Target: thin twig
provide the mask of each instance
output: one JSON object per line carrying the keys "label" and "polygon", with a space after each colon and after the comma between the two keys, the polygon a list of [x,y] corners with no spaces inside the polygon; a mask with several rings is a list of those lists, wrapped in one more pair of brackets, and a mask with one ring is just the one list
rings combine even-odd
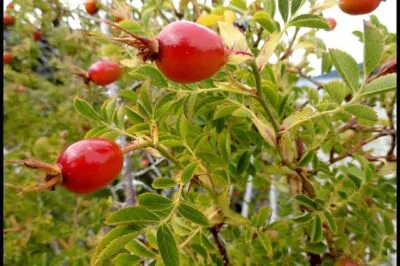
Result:
{"label": "thin twig", "polygon": [[223,224],[218,224],[211,228],[210,230],[217,245],[219,252],[220,253],[224,263],[224,266],[229,266],[230,264],[229,259],[226,248],[225,247],[222,243],[219,238],[219,231]]}

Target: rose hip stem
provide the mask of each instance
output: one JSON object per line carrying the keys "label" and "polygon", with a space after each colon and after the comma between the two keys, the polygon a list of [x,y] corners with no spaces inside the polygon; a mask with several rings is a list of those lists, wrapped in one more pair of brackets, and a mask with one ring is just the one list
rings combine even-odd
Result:
{"label": "rose hip stem", "polygon": [[8,163],[17,165],[21,165],[29,168],[41,170],[45,172],[50,175],[54,176],[62,174],[61,173],[61,168],[56,165],[54,165],[38,161],[32,160],[10,160],[5,162]]}

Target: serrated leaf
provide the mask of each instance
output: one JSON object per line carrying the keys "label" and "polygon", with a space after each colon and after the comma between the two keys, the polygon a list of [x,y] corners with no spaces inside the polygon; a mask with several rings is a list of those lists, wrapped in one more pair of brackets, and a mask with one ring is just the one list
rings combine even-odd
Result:
{"label": "serrated leaf", "polygon": [[308,197],[304,195],[296,195],[295,198],[301,204],[306,207],[310,210],[314,210],[318,208],[318,203]]}
{"label": "serrated leaf", "polygon": [[324,29],[328,30],[329,29],[329,25],[323,17],[321,16],[316,15],[312,14],[302,14],[292,19],[289,23],[290,26],[301,27]]}
{"label": "serrated leaf", "polygon": [[336,234],[337,232],[337,225],[335,220],[331,213],[332,212],[326,211],[324,211],[324,216],[330,229],[333,234]]}
{"label": "serrated leaf", "polygon": [[356,187],[358,189],[360,189],[361,185],[361,183],[362,181],[357,177],[355,175],[349,174],[348,177],[353,183]]}
{"label": "serrated leaf", "polygon": [[292,128],[312,118],[316,113],[311,107],[305,107],[304,109],[297,111],[291,115],[284,119],[283,123],[282,121],[281,129],[280,129],[282,132],[287,131]]}
{"label": "serrated leaf", "polygon": [[130,108],[125,106],[125,113],[128,118],[128,120],[134,124],[141,123],[142,123],[146,120],[141,114],[134,110]]}
{"label": "serrated leaf", "polygon": [[302,5],[304,2],[304,0],[292,0],[291,3],[291,15],[293,16],[296,12]]}
{"label": "serrated leaf", "polygon": [[397,74],[393,73],[378,78],[372,81],[366,85],[361,95],[364,96],[369,96],[377,94],[384,93],[394,90],[397,88]]}
{"label": "serrated leaf", "polygon": [[122,253],[120,254],[119,254],[113,259],[112,260],[113,265],[116,266],[134,266],[140,263],[141,262],[141,258],[137,256],[130,254],[126,253]]}
{"label": "serrated leaf", "polygon": [[239,160],[236,168],[239,175],[243,174],[247,169],[248,168],[250,163],[250,158],[251,154],[248,150],[241,155],[241,156]]}
{"label": "serrated leaf", "polygon": [[89,138],[101,135],[102,134],[105,132],[110,130],[108,126],[99,126],[91,129],[86,133],[84,138],[86,139]]}
{"label": "serrated leaf", "polygon": [[217,109],[213,116],[213,120],[215,120],[225,116],[232,115],[233,111],[234,111],[239,108],[237,107],[239,106],[235,105],[231,104],[233,105],[226,105]]}
{"label": "serrated leaf", "polygon": [[157,242],[160,254],[164,265],[173,266],[179,266],[180,264],[179,254],[177,246],[173,235],[170,230],[166,224],[162,224],[158,227],[157,234]]}
{"label": "serrated leaf", "polygon": [[364,75],[368,76],[372,72],[374,71],[380,62],[381,57],[383,52],[384,44],[384,37],[382,33],[369,22],[364,21]]}
{"label": "serrated leaf", "polygon": [[136,21],[135,21],[131,19],[124,19],[123,21],[119,22],[119,26],[130,32],[134,34],[143,34],[143,32],[141,24]]}
{"label": "serrated leaf", "polygon": [[125,126],[125,108],[124,106],[120,106],[117,111],[114,121],[118,128],[123,129],[125,129],[124,124]]}
{"label": "serrated leaf", "polygon": [[193,176],[195,173],[197,167],[197,163],[195,162],[193,162],[185,167],[182,171],[181,180],[183,185],[187,184]]}
{"label": "serrated leaf", "polygon": [[179,115],[181,116],[177,119],[176,128],[179,135],[183,140],[186,140],[186,137],[188,132],[189,122],[184,115]]}
{"label": "serrated leaf", "polygon": [[194,93],[192,94],[184,100],[183,106],[183,110],[184,114],[188,120],[190,120],[194,119],[195,113],[195,106],[198,93]]}
{"label": "serrated leaf", "polygon": [[311,238],[311,242],[319,242],[323,239],[322,226],[322,222],[320,217],[318,216],[320,215],[316,215],[313,217],[312,224],[312,228],[310,238]]}
{"label": "serrated leaf", "polygon": [[332,99],[333,100],[339,105],[342,103],[345,97],[348,93],[349,91],[347,88],[345,83],[341,81],[337,80],[335,80],[330,82],[324,83],[323,87]]}
{"label": "serrated leaf", "polygon": [[271,241],[269,237],[266,232],[257,232],[259,238],[263,247],[267,253],[267,256],[270,258],[274,257],[273,256],[273,250]]}
{"label": "serrated leaf", "polygon": [[160,177],[155,179],[154,179],[152,183],[152,187],[156,189],[161,189],[173,187],[177,185],[177,184],[173,179]]}
{"label": "serrated leaf", "polygon": [[223,20],[224,18],[223,16],[219,16],[214,14],[207,14],[200,16],[196,21],[196,23],[203,25],[209,27],[207,26],[212,26],[217,24],[217,22]]}
{"label": "serrated leaf", "polygon": [[100,118],[97,113],[88,102],[83,99],[78,98],[80,97],[75,97],[74,102],[74,107],[76,110],[77,111],[84,116],[90,118],[90,119],[99,120]]}
{"label": "serrated leaf", "polygon": [[209,226],[209,221],[207,217],[200,211],[186,204],[182,203],[180,203],[178,207],[178,211],[182,216],[191,221],[197,224],[204,226]]}
{"label": "serrated leaf", "polygon": [[220,34],[225,44],[228,49],[233,49],[238,50],[243,52],[247,52],[251,53],[248,47],[245,35],[236,27],[231,23],[230,23],[219,21],[218,24],[220,32]]}
{"label": "serrated leaf", "polygon": [[104,120],[105,120],[109,123],[111,123],[113,120],[114,114],[116,110],[117,100],[117,98],[115,98],[108,101],[108,102],[105,106],[105,115]]}
{"label": "serrated leaf", "polygon": [[335,49],[330,49],[330,54],[331,60],[336,69],[347,85],[348,86],[355,92],[358,88],[359,80],[360,78],[357,64],[353,57],[348,54],[348,53]]}
{"label": "serrated leaf", "polygon": [[273,147],[276,145],[276,139],[274,131],[271,125],[267,124],[268,123],[263,122],[256,118],[253,118],[252,120],[257,129],[259,133],[268,144]]}
{"label": "serrated leaf", "polygon": [[168,83],[164,76],[163,76],[159,70],[152,66],[148,65],[142,65],[142,66],[138,68],[135,72],[140,74],[144,76],[146,78],[150,77],[151,81],[151,84],[155,86],[156,87],[161,88],[168,87]]}
{"label": "serrated leaf", "polygon": [[283,21],[286,22],[288,18],[289,12],[289,1],[287,0],[278,0],[278,8],[282,17]]}
{"label": "serrated leaf", "polygon": [[265,225],[272,212],[271,208],[267,207],[261,207],[257,212],[252,218],[251,221],[253,226],[256,227],[260,227]]}
{"label": "serrated leaf", "polygon": [[153,112],[152,99],[150,89],[150,79],[146,79],[146,80],[142,85],[140,88],[140,96],[141,102],[144,108],[148,114],[152,114]]}
{"label": "serrated leaf", "polygon": [[132,102],[132,103],[136,103],[137,99],[137,95],[135,91],[128,90],[126,89],[122,89],[124,90],[119,90],[119,96],[123,98]]}
{"label": "serrated leaf", "polygon": [[164,210],[172,207],[172,200],[168,198],[158,194],[154,193],[143,193],[138,196],[138,202],[141,207],[152,210]]}
{"label": "serrated leaf", "polygon": [[326,250],[327,249],[326,245],[321,242],[317,243],[308,243],[305,248],[305,251],[310,253],[317,254],[323,254]]}
{"label": "serrated leaf", "polygon": [[377,121],[377,115],[374,109],[370,107],[365,105],[355,104],[350,104],[352,105],[348,105],[344,106],[344,110],[352,114],[358,118],[366,119],[369,120],[373,121]]}
{"label": "serrated leaf", "polygon": [[311,221],[313,217],[311,213],[307,213],[300,215],[292,218],[293,221],[298,224],[303,224],[307,223]]}
{"label": "serrated leaf", "polygon": [[279,41],[281,37],[281,33],[277,32],[273,32],[275,33],[270,34],[266,40],[265,43],[261,49],[256,59],[256,62],[260,72],[262,71],[270,58],[273,54],[275,50],[279,43]]}
{"label": "serrated leaf", "polygon": [[264,11],[258,11],[253,15],[253,19],[260,24],[263,28],[272,33],[272,32],[276,31],[276,29],[274,21],[268,13]]}
{"label": "serrated leaf", "polygon": [[101,240],[99,244],[97,244],[96,249],[92,257],[91,265],[99,265],[103,261],[110,258],[110,257],[121,249],[122,249],[123,245],[138,235],[140,232],[141,227],[137,226],[133,226],[120,226],[113,229]]}
{"label": "serrated leaf", "polygon": [[332,63],[330,59],[329,53],[325,52],[323,52],[321,58],[321,74],[325,73],[329,73],[330,72],[332,67]]}
{"label": "serrated leaf", "polygon": [[226,162],[229,161],[230,156],[231,152],[230,141],[230,136],[228,131],[224,131],[219,135],[218,140],[218,149],[219,153],[221,156]]}
{"label": "serrated leaf", "polygon": [[114,225],[129,224],[144,224],[157,223],[160,219],[159,217],[152,212],[144,208],[140,207],[129,207],[117,211],[108,216],[106,220],[106,224]]}
{"label": "serrated leaf", "polygon": [[153,258],[157,255],[157,254],[152,251],[140,241],[136,239],[133,240],[126,244],[124,248],[131,253],[140,257]]}

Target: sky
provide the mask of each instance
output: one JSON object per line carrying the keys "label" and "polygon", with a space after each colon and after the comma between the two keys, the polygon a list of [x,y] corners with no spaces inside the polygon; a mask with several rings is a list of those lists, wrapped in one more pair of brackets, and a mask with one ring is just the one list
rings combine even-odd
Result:
{"label": "sky", "polygon": [[[335,7],[328,9],[323,12],[324,17],[328,18],[329,17],[333,18],[337,21],[337,25],[334,31],[324,31],[322,30],[318,31],[317,36],[323,40],[328,48],[334,48],[346,51],[355,58],[358,63],[361,63],[363,58],[363,46],[352,33],[353,31],[357,30],[362,31],[363,27],[363,20],[368,20],[370,15],[360,15],[354,16],[343,13],[337,5]],[[377,9],[372,14],[376,15],[382,24],[386,26],[390,32],[397,32],[396,21],[397,0],[387,0],[381,3]],[[318,75],[320,71],[320,61],[315,59],[311,61],[311,66],[316,69],[310,74],[314,75]],[[63,0],[64,3],[67,3],[73,7],[76,7],[80,5],[83,7],[83,0]],[[294,54],[292,58],[293,62],[295,62],[302,57],[301,56],[300,52]],[[7,0],[3,2],[4,8],[11,0]],[[306,11],[308,6],[306,4],[302,9]],[[292,35],[293,29],[290,29],[289,34]],[[276,18],[280,19],[279,14],[276,14]],[[132,2],[140,4],[139,0]],[[172,0],[175,4],[180,1]],[[246,1],[251,3],[251,0]]]}

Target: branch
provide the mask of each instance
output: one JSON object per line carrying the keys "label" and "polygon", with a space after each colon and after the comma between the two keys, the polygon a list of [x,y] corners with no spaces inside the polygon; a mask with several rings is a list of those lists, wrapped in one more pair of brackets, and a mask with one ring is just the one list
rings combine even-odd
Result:
{"label": "branch", "polygon": [[218,235],[221,227],[222,227],[223,224],[218,224],[220,225],[216,225],[210,229],[210,230],[217,245],[219,251],[223,260],[224,264],[224,266],[229,266],[230,264],[228,255],[225,247],[221,242]]}

